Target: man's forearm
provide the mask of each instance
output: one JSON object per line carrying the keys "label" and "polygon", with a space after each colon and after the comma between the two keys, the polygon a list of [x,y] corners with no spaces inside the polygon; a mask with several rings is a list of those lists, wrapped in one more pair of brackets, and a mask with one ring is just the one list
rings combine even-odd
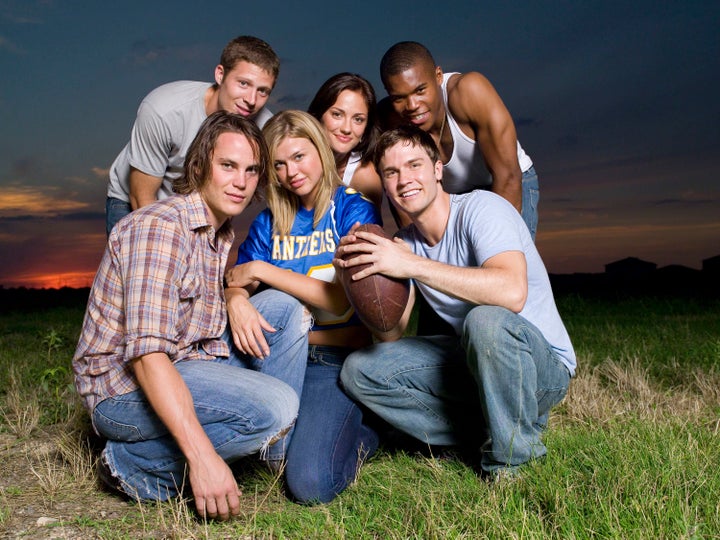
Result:
{"label": "man's forearm", "polygon": [[191,466],[203,459],[208,452],[215,452],[214,448],[197,419],[191,394],[180,374],[165,353],[158,352],[145,355],[133,360],[134,371],[139,384],[155,412],[177,442],[181,451]]}
{"label": "man's forearm", "polygon": [[522,211],[522,175],[519,171],[509,171],[503,175],[493,176],[492,191],[506,199],[520,212]]}
{"label": "man's forearm", "polygon": [[423,258],[416,264],[413,278],[443,293],[472,304],[501,306],[515,312],[522,311],[527,294],[526,266],[524,256],[519,252],[504,252],[489,259],[483,267],[459,267]]}
{"label": "man's forearm", "polygon": [[215,449],[197,417],[191,393],[181,376],[166,354],[162,353],[152,353],[133,360],[133,367],[139,383],[152,407],[175,440],[188,465],[188,477],[198,513],[204,517],[217,517],[225,519],[238,513],[240,491],[229,467]]}
{"label": "man's forearm", "polygon": [[157,200],[159,190],[162,184],[162,178],[156,177],[142,172],[137,169],[131,168],[129,180],[129,198],[132,209],[136,210]]}

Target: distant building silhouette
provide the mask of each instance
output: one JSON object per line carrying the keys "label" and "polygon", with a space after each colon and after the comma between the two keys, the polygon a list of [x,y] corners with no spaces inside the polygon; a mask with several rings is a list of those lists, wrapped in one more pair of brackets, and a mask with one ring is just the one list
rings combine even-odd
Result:
{"label": "distant building silhouette", "polygon": [[605,273],[612,276],[635,277],[646,275],[653,272],[657,269],[657,264],[639,259],[634,257],[629,257],[605,265]]}
{"label": "distant building silhouette", "polygon": [[554,292],[562,294],[568,293],[607,298],[625,298],[629,296],[673,296],[692,297],[704,300],[720,299],[720,255],[702,261],[702,270],[674,264],[658,268],[656,263],[645,261],[635,257],[629,257],[606,264],[604,273],[554,275],[550,276]]}
{"label": "distant building silhouette", "polygon": [[716,255],[718,256],[711,257],[702,261],[702,271],[709,275],[713,275],[720,276],[720,255]]}
{"label": "distant building silhouette", "polygon": [[675,278],[692,279],[697,279],[701,271],[682,265],[672,264],[657,269],[656,274]]}

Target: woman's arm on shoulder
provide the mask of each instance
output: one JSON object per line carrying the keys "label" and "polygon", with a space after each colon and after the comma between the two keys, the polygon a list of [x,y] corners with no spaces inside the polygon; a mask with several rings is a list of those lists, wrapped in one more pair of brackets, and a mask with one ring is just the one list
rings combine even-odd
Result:
{"label": "woman's arm on shoulder", "polygon": [[372,163],[368,162],[364,162],[356,169],[349,186],[360,192],[372,202],[374,203],[377,208],[381,208],[383,197],[383,189],[381,180]]}

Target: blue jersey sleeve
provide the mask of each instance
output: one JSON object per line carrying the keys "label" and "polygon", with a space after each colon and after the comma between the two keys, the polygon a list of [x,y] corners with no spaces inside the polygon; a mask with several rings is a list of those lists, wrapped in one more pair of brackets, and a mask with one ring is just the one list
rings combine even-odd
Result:
{"label": "blue jersey sleeve", "polygon": [[336,204],[342,205],[341,217],[338,226],[338,231],[341,236],[346,235],[355,223],[366,224],[370,223],[382,225],[381,214],[375,205],[358,192],[352,188],[346,187],[340,187],[335,197]]}
{"label": "blue jersey sleeve", "polygon": [[242,264],[253,260],[270,261],[272,234],[272,214],[268,209],[264,209],[254,220],[251,225],[247,236],[238,249],[238,256],[236,264]]}

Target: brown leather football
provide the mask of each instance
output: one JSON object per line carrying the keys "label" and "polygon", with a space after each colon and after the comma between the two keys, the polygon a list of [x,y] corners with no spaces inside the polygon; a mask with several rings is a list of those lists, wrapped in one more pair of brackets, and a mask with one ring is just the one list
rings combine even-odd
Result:
{"label": "brown leather football", "polygon": [[[409,297],[409,280],[392,278],[379,274],[375,274],[356,281],[351,279],[354,274],[368,266],[364,264],[344,269],[343,274],[343,285],[349,300],[363,323],[370,327],[385,332],[397,325],[407,305]],[[390,238],[378,224],[365,224],[359,226],[355,231],[367,231],[386,238]],[[346,255],[346,260],[353,258],[358,254]]]}

